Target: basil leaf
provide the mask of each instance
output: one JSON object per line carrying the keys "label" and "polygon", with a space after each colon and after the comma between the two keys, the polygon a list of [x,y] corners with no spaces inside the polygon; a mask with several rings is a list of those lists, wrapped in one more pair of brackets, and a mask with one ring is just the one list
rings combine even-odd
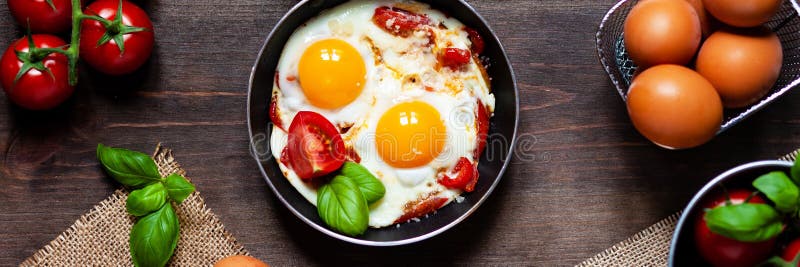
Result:
{"label": "basil leaf", "polygon": [[123,185],[135,188],[140,188],[149,184],[160,181],[161,177],[155,162],[147,155],[142,153],[124,149],[107,147],[102,144],[98,144],[97,151],[97,157],[109,175]]}
{"label": "basil leaf", "polygon": [[195,187],[185,178],[179,174],[173,173],[167,177],[164,183],[168,192],[169,196],[179,204],[183,202],[189,195],[195,191]]}
{"label": "basil leaf", "polygon": [[770,206],[766,204],[743,203],[741,204],[729,205],[717,207],[707,211],[704,217],[708,227],[713,232],[724,236],[730,238],[745,242],[758,242],[768,240],[780,234],[783,228],[782,221],[782,217]]}
{"label": "basil leaf", "polygon": [[167,196],[167,191],[162,183],[153,183],[143,188],[132,191],[129,195],[126,201],[126,208],[129,213],[135,216],[142,216],[159,209],[166,202]]}
{"label": "basil leaf", "polygon": [[759,177],[752,183],[754,187],[766,195],[774,203],[777,210],[786,213],[794,211],[798,206],[798,198],[800,198],[800,190],[788,176],[783,171],[774,171]]}
{"label": "basil leaf", "polygon": [[130,250],[133,262],[135,266],[144,266],[148,267],[157,266],[164,266],[172,255],[177,244],[180,228],[176,214],[171,205],[167,203],[158,210],[145,216],[140,218],[134,225],[130,234]]}
{"label": "basil leaf", "polygon": [[796,184],[800,185],[800,157],[796,157],[798,158],[795,160],[793,165],[790,170],[790,174],[792,179],[795,183]]}
{"label": "basil leaf", "polygon": [[773,267],[794,267],[798,265],[794,264],[793,264],[789,262],[778,256],[774,256],[764,261],[757,265],[755,266],[764,267],[768,267],[766,266]]}
{"label": "basil leaf", "polygon": [[383,197],[385,193],[385,187],[371,172],[361,165],[357,163],[348,161],[349,162],[345,162],[341,170],[341,174],[350,178],[357,184],[360,190],[369,204],[371,204]]}
{"label": "basil leaf", "polygon": [[345,234],[353,236],[362,234],[368,228],[369,215],[368,204],[357,184],[350,178],[346,176],[337,175],[331,182],[320,187],[318,191],[317,202],[318,213],[324,222],[332,228]]}

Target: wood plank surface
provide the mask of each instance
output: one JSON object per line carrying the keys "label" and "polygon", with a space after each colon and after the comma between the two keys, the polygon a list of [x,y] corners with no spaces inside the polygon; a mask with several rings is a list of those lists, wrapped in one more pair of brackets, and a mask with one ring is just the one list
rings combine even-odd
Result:
{"label": "wood plank surface", "polygon": [[[739,164],[755,160],[776,158],[800,146],[800,110],[792,103],[800,103],[800,94],[792,93],[700,148],[682,151],[667,151],[650,144],[633,129],[620,99],[597,60],[594,37],[603,14],[615,3],[610,0],[515,0],[469,1],[489,22],[505,46],[517,76],[520,93],[522,137],[513,163],[496,190],[477,212],[456,227],[432,239],[404,247],[372,248],[346,244],[317,232],[292,215],[269,190],[248,150],[246,115],[247,81],[258,51],[271,28],[296,1],[239,0],[219,1],[206,0],[188,1],[138,1],[154,20],[157,46],[147,67],[129,79],[106,78],[85,68],[75,96],[55,112],[31,113],[13,107],[3,93],[0,99],[0,265],[16,265],[58,235],[84,213],[119,187],[100,170],[93,152],[97,142],[149,152],[159,141],[171,148],[211,208],[252,254],[275,266],[309,266],[351,263],[356,266],[386,264],[393,265],[560,266],[572,266],[682,208],[697,189],[714,175]],[[3,1],[0,5],[0,48],[4,49],[21,34]]]}

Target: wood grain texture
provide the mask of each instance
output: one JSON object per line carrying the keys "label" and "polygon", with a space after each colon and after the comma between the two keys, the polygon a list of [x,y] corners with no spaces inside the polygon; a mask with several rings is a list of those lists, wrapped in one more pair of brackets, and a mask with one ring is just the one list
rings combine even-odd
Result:
{"label": "wood grain texture", "polygon": [[[275,266],[312,266],[336,263],[409,265],[422,262],[434,265],[527,266],[572,266],[682,208],[697,189],[714,175],[736,165],[754,160],[777,158],[800,145],[800,111],[792,103],[800,102],[800,95],[791,92],[770,107],[700,148],[683,151],[667,151],[656,147],[636,133],[619,98],[597,60],[594,35],[601,17],[615,1],[577,0],[573,1],[515,0],[469,1],[489,22],[505,46],[516,72],[521,96],[521,141],[514,162],[493,194],[474,215],[456,227],[430,240],[407,246],[391,248],[369,248],[345,244],[317,232],[292,215],[271,193],[249,154],[245,107],[248,76],[259,48],[274,24],[296,2],[255,0],[139,1],[153,18],[157,41],[155,54],[145,68],[129,78],[106,78],[85,68],[76,95],[64,106],[52,112],[32,113],[17,109],[0,93],[0,234],[0,265],[16,265],[59,234],[94,205],[119,187],[103,174],[93,154],[97,142],[148,152],[159,142],[175,150],[175,158],[183,165],[210,207],[251,253]],[[4,49],[20,34],[3,1],[0,5],[0,48]]]}

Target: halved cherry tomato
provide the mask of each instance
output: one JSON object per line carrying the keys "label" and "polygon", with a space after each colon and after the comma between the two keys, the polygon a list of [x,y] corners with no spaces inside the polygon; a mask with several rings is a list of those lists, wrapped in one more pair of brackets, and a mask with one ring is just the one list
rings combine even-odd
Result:
{"label": "halved cherry tomato", "polygon": [[438,183],[446,187],[456,189],[460,189],[466,192],[472,192],[477,182],[479,174],[476,165],[472,163],[468,158],[461,157],[453,169],[455,176],[452,178],[446,175],[444,175],[437,180]]}
{"label": "halved cherry tomato", "polygon": [[[29,48],[27,37],[23,37],[10,45],[0,60],[0,80],[7,95],[14,103],[24,108],[34,110],[44,110],[54,108],[70,97],[74,90],[73,86],[69,85],[68,77],[69,67],[67,57],[62,54],[52,53],[38,59],[30,57],[38,57],[28,54]],[[32,38],[35,48],[57,48],[66,46],[65,42],[56,36],[45,34],[33,34]],[[17,76],[20,72],[21,68],[27,64],[17,55],[18,51],[28,63],[34,63],[34,67],[27,70],[21,76]]]}
{"label": "halved cherry tomato", "polygon": [[[711,232],[702,216],[698,217],[695,223],[695,230],[694,234],[696,247],[699,253],[706,261],[714,266],[724,266],[728,267],[745,266],[753,266],[767,259],[770,255],[775,243],[775,238],[761,242],[744,242],[728,238],[718,234]],[[731,204],[739,204],[744,203],[753,193],[747,190],[737,189],[728,192]],[[709,209],[720,206],[725,205],[727,200],[724,194],[707,202],[703,207]],[[763,199],[757,195],[750,197],[749,203],[766,203]]]}
{"label": "halved cherry tomato", "polygon": [[447,202],[447,198],[439,197],[432,197],[414,205],[409,209],[405,210],[403,215],[399,218],[394,221],[394,223],[402,223],[410,220],[424,215],[432,212],[440,208]]}
{"label": "halved cherry tomato", "polygon": [[431,24],[429,18],[425,15],[418,14],[413,12],[393,7],[383,6],[376,8],[372,19],[375,24],[393,35],[404,37],[408,37],[413,31],[418,29],[425,25]]}
{"label": "halved cherry tomato", "polygon": [[353,147],[350,147],[346,149],[347,151],[346,159],[353,162],[358,163],[362,162],[361,161],[361,157]]}
{"label": "halved cherry tomato", "polygon": [[39,33],[59,33],[63,32],[71,27],[71,18],[72,12],[70,0],[52,0],[48,2],[47,0],[8,0],[8,7],[18,24],[25,28],[29,27],[32,32]]}
{"label": "halved cherry tomato", "polygon": [[489,118],[486,106],[483,105],[482,101],[478,100],[477,107],[476,125],[477,133],[477,144],[475,150],[473,154],[473,159],[477,161],[482,154],[486,146],[488,134],[489,126]]}
{"label": "halved cherry tomato", "polygon": [[300,111],[295,116],[289,128],[287,149],[290,166],[301,179],[308,180],[326,175],[340,168],[345,161],[346,153],[344,143],[336,127],[321,115],[317,113],[309,111]]}
{"label": "halved cherry tomato", "polygon": [[[98,0],[87,6],[84,12],[88,15],[96,15],[113,22],[118,16],[122,16],[121,25],[107,28],[99,21],[87,19],[82,20],[80,52],[81,58],[95,69],[103,73],[113,75],[119,75],[131,73],[140,67],[147,61],[152,51],[154,43],[153,26],[147,14],[138,6],[126,0]],[[122,14],[116,14],[121,1],[122,7]],[[110,40],[101,39],[107,34],[111,36]],[[118,42],[122,43],[121,47]]]}
{"label": "halved cherry tomato", "polygon": [[271,101],[269,109],[269,115],[272,122],[275,125],[279,128],[283,130],[285,130],[285,129],[281,120],[280,120],[278,108],[277,103],[277,95],[273,95]]}
{"label": "halved cherry tomato", "polygon": [[484,50],[485,44],[483,39],[477,31],[473,29],[468,27],[464,27],[464,29],[468,34],[468,38],[471,42],[471,49],[474,54],[481,54]]}
{"label": "halved cherry tomato", "polygon": [[441,58],[440,56],[441,64],[444,66],[452,68],[458,68],[470,62],[471,56],[470,51],[465,49],[453,48],[445,48],[442,53]]}

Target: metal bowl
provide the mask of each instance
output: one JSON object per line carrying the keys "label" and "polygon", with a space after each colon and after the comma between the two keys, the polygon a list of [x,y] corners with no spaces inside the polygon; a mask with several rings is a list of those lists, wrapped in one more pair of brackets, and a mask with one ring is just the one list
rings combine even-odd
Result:
{"label": "metal bowl", "polygon": [[251,141],[251,150],[266,181],[279,200],[301,220],[315,229],[335,238],[352,243],[371,246],[392,246],[412,243],[432,237],[454,226],[469,216],[489,195],[500,180],[509,162],[516,139],[519,114],[518,92],[512,68],[503,48],[499,41],[484,19],[464,1],[456,0],[424,1],[458,19],[466,25],[475,29],[484,37],[486,45],[483,56],[489,60],[488,74],[492,77],[491,83],[496,100],[496,110],[491,122],[487,148],[479,163],[480,179],[473,192],[464,194],[464,201],[460,203],[452,203],[438,210],[435,214],[416,222],[376,229],[369,228],[364,235],[353,237],[343,235],[330,229],[318,216],[316,207],[303,198],[282,174],[270,150],[269,142],[272,125],[269,121],[268,111],[275,69],[285,43],[296,28],[323,11],[347,1],[341,0],[306,0],[297,4],[279,21],[266,40],[253,67],[249,85],[248,108],[248,122]]}
{"label": "metal bowl", "polygon": [[[785,0],[777,13],[765,26],[775,31],[781,41],[783,49],[783,64],[780,76],[771,90],[759,101],[745,108],[725,109],[723,122],[718,134],[730,128],[766,106],[800,83],[800,19],[798,15],[800,8],[796,0]],[[626,52],[623,39],[624,22],[630,10],[640,0],[621,0],[609,10],[603,19],[596,34],[596,43],[600,61],[623,100],[626,101],[630,82],[637,68]]]}
{"label": "metal bowl", "polygon": [[785,171],[787,174],[793,163],[788,161],[769,160],[771,161],[760,161],[744,164],[729,170],[717,176],[704,186],[691,200],[684,210],[677,224],[671,241],[668,263],[669,267],[676,266],[706,266],[708,265],[697,252],[694,240],[694,222],[703,211],[702,203],[706,202],[708,197],[714,196],[721,193],[722,188],[745,188],[755,191],[751,184],[758,177],[771,171]]}

